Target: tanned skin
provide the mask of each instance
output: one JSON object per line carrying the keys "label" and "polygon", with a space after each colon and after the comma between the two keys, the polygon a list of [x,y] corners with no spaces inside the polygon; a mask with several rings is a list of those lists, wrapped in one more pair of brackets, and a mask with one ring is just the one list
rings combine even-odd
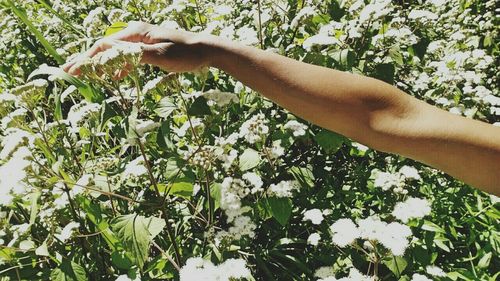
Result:
{"label": "tanned skin", "polygon": [[[489,124],[455,115],[421,101],[384,82],[372,78],[300,62],[274,53],[243,45],[214,36],[169,29],[140,22],[131,22],[124,30],[100,40],[83,55],[90,57],[119,43],[139,43],[144,47],[143,63],[152,64],[172,72],[191,72],[207,66],[220,68],[251,88],[302,118],[322,127],[339,133],[377,150],[401,155],[418,161],[438,169],[470,185],[495,195],[500,195],[500,128]],[[79,71],[74,62],[70,61],[63,66],[64,70],[73,75],[79,75]],[[127,70],[122,70],[117,78],[125,76]]]}

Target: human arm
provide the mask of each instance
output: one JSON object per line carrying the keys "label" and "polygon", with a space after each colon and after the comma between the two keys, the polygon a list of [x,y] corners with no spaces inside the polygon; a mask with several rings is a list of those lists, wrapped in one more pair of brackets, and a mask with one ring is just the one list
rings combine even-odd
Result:
{"label": "human arm", "polygon": [[[139,42],[145,43],[145,63],[151,63],[172,71],[189,71],[205,66],[213,66],[221,69],[263,95],[297,115],[313,123],[346,136],[378,150],[399,154],[419,161],[441,170],[473,186],[494,194],[500,194],[500,128],[481,122],[454,115],[418,100],[390,85],[375,79],[308,64],[255,48],[242,45],[213,36],[165,29],[155,26],[144,24],[139,27],[133,25],[122,32],[94,46],[86,55],[92,56],[109,47],[113,40]],[[70,63],[64,67],[71,73],[79,73]]]}

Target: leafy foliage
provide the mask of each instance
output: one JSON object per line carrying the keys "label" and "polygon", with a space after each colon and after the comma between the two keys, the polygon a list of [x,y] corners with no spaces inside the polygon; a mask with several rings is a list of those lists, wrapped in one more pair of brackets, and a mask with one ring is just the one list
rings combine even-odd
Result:
{"label": "leafy foliage", "polygon": [[[197,74],[176,74],[137,64],[129,76],[120,81],[97,75],[77,78],[64,73],[57,65],[90,47],[98,39],[120,30],[129,20],[141,20],[174,28],[209,32],[306,62],[381,79],[427,102],[454,113],[498,125],[500,115],[498,86],[498,20],[495,15],[495,1],[350,1],[207,1],[203,0],[176,1],[9,1],[0,1],[0,120],[0,280],[177,280],[195,271],[198,261],[219,274],[236,272],[252,280],[313,280],[351,276],[355,281],[377,275],[378,280],[416,280],[420,277],[436,280],[498,280],[500,243],[498,198],[484,194],[424,165],[399,156],[377,152],[336,133],[308,124],[214,67]],[[385,227],[398,227],[402,231],[385,232],[392,240],[356,233],[368,218]],[[349,234],[334,226],[341,222],[353,229]],[[396,250],[401,245],[406,246],[400,255]],[[409,231],[404,239],[396,234]]]}

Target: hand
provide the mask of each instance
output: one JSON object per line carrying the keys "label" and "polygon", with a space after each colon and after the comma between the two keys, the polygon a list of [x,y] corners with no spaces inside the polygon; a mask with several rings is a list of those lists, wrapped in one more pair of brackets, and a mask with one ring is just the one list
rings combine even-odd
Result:
{"label": "hand", "polygon": [[[135,44],[140,43],[144,51],[141,62],[158,66],[166,70],[176,72],[189,72],[198,70],[209,65],[207,50],[203,43],[211,35],[206,35],[198,34],[181,30],[174,30],[142,22],[133,21],[129,23],[126,28],[114,34],[99,40],[88,50],[81,55],[91,58],[97,54],[106,50],[117,44]],[[62,66],[63,70],[75,76],[80,74],[78,67],[77,60],[73,59]],[[127,75],[127,70],[121,70],[116,78],[121,78]]]}

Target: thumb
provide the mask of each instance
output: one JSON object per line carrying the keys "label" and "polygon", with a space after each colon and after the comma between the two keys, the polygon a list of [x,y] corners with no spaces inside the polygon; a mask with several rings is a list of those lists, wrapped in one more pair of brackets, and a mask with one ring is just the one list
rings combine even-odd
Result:
{"label": "thumb", "polygon": [[169,48],[173,46],[176,43],[168,42],[164,42],[166,43],[146,44],[142,44],[143,53],[141,62],[145,64],[150,64],[162,67],[163,66],[164,58],[167,53]]}

